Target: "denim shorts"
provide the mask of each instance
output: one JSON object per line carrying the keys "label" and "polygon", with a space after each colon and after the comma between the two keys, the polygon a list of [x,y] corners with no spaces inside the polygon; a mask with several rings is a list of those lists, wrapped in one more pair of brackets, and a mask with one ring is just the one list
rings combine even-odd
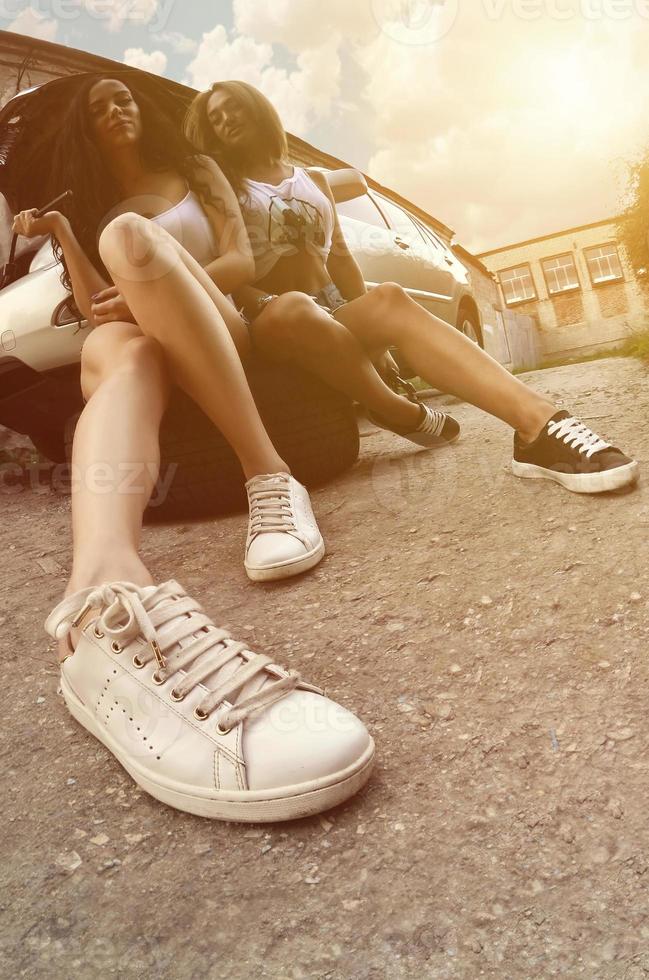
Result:
{"label": "denim shorts", "polygon": [[312,294],[311,297],[318,305],[332,313],[347,302],[344,298],[335,284],[330,282],[319,290],[316,294]]}

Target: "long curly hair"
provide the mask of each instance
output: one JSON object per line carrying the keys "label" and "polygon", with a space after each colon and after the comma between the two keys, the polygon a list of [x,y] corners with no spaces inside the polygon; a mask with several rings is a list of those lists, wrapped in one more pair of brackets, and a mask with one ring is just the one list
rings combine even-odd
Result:
{"label": "long curly hair", "polygon": [[[76,238],[84,252],[100,274],[108,281],[113,281],[101,260],[98,249],[99,236],[109,214],[124,198],[105,162],[92,133],[88,108],[88,99],[91,88],[101,80],[114,79],[114,75],[104,73],[88,77],[80,84],[63,117],[60,132],[53,153],[48,198],[52,199],[69,188],[74,194],[63,207]],[[203,204],[219,207],[208,186],[196,178],[194,170],[199,155],[183,134],[177,121],[161,109],[151,97],[129,80],[127,87],[140,110],[142,125],[142,134],[139,148],[144,165],[152,171],[174,170],[185,178],[189,187]],[[62,266],[61,283],[72,294],[72,282],[61,245],[53,235],[53,252]]]}
{"label": "long curly hair", "polygon": [[240,201],[245,199],[243,180],[246,175],[244,171],[246,161],[232,153],[232,148],[217,137],[207,115],[208,102],[212,94],[219,91],[228,95],[243,107],[249,120],[255,126],[257,137],[253,151],[255,162],[271,163],[288,160],[288,145],[286,133],[276,109],[263,93],[250,84],[242,81],[232,80],[213,83],[208,90],[198,94],[191,103],[185,116],[183,127],[185,136],[197,151],[212,157],[221,168],[232,186]]}

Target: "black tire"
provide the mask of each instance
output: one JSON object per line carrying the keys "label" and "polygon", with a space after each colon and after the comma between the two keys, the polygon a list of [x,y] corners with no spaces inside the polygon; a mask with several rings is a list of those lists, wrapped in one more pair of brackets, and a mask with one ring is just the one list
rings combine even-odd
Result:
{"label": "black tire", "polygon": [[50,434],[39,432],[29,436],[35,448],[41,457],[53,463],[66,462],[66,448],[62,432],[58,431]]}
{"label": "black tire", "polygon": [[[246,368],[248,379],[263,421],[278,452],[287,462],[297,480],[310,487],[324,483],[350,467],[358,459],[359,437],[355,412],[351,401],[306,372],[287,366],[251,361]],[[160,439],[161,455],[160,476],[144,518],[154,522],[210,517],[240,509],[246,505],[245,481],[238,459],[221,434],[189,397],[175,387],[161,427]],[[70,459],[75,417],[66,434],[67,454]]]}

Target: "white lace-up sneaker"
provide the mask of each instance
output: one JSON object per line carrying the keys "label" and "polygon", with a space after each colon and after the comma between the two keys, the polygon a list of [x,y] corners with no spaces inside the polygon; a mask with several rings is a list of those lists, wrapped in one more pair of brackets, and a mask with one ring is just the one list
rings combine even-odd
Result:
{"label": "white lace-up sneaker", "polygon": [[61,692],[72,715],[110,750],[138,784],[160,801],[196,815],[233,821],[268,822],[307,816],[335,806],[354,794],[369,779],[375,746],[363,724],[350,712],[324,697],[321,691],[301,681],[298,675],[272,664],[269,657],[253,653],[214,624],[174,580],[143,588],[127,582],[112,582],[68,596],[50,613],[44,627],[56,639],[67,638],[75,625],[82,629],[77,647],[61,665]]}
{"label": "white lace-up sneaker", "polygon": [[249,526],[244,563],[248,578],[257,581],[267,581],[294,576],[315,566],[324,556],[325,546],[314,516],[306,489],[286,472],[253,477],[246,484],[249,503]]}

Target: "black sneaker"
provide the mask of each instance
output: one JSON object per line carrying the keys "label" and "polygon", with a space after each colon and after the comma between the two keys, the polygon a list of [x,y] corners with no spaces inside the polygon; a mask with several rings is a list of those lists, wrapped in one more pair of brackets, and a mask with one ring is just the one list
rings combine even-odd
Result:
{"label": "black sneaker", "polygon": [[413,430],[406,430],[395,426],[375,414],[368,412],[368,419],[377,426],[392,432],[424,448],[438,448],[454,442],[460,437],[460,425],[454,418],[420,403],[422,418],[418,426]]}
{"label": "black sneaker", "polygon": [[527,445],[515,433],[512,471],[517,477],[553,480],[571,491],[581,493],[596,493],[615,490],[637,481],[639,467],[637,462],[631,459],[602,439],[585,425],[565,411],[559,411],[551,418],[533,443]]}

